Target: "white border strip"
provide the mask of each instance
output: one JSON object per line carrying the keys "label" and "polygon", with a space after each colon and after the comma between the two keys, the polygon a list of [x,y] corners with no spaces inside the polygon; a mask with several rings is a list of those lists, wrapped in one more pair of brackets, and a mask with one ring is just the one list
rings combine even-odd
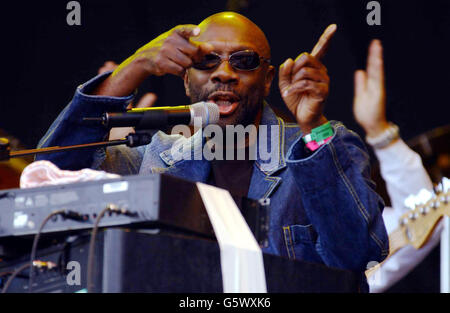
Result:
{"label": "white border strip", "polygon": [[266,293],[267,291],[263,259],[262,252],[245,220],[228,191],[223,189],[201,183],[196,183],[212,225],[220,248],[223,289],[223,293]]}

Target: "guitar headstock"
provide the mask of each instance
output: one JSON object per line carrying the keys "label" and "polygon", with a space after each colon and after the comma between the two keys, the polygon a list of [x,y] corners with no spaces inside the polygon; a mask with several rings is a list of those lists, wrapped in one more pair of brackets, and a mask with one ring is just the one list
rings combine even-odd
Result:
{"label": "guitar headstock", "polygon": [[427,241],[440,219],[445,215],[450,215],[450,187],[449,180],[445,177],[442,182],[435,188],[435,192],[431,198],[423,204],[417,205],[408,212],[402,215],[400,219],[400,226],[410,244],[414,246],[417,249],[421,248]]}

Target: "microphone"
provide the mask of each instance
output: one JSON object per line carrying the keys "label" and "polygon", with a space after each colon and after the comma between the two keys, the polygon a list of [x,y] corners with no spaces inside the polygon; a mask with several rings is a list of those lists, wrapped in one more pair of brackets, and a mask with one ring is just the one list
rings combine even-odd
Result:
{"label": "microphone", "polygon": [[219,108],[215,103],[202,101],[191,105],[168,107],[135,108],[126,112],[114,113],[104,113],[100,118],[83,118],[83,121],[97,124],[100,123],[107,127],[133,127],[137,129],[158,129],[163,127],[181,124],[186,125],[194,125],[194,118],[200,118],[203,127],[209,124],[213,124],[218,122],[220,115]]}

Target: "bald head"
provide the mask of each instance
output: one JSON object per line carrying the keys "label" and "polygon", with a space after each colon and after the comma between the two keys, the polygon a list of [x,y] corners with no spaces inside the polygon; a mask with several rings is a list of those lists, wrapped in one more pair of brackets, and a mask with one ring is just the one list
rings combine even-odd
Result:
{"label": "bald head", "polygon": [[[268,95],[275,70],[270,63],[270,49],[266,37],[259,27],[247,18],[237,13],[231,12],[222,12],[208,17],[199,24],[200,34],[189,39],[193,41],[206,44],[210,46],[209,58],[217,60],[219,55],[219,62],[209,68],[204,69],[193,66],[188,69],[184,78],[186,93],[191,99],[192,103],[203,101],[213,101],[219,106],[220,115],[219,126],[224,127],[228,125],[248,125],[256,121],[262,109],[264,97]],[[264,61],[259,60],[255,61],[251,58],[244,58],[241,62],[255,62],[256,67],[250,69],[240,68],[230,58],[237,53],[246,50],[256,52],[253,57],[259,55]],[[239,66],[239,55],[234,59]]]}
{"label": "bald head", "polygon": [[235,40],[256,47],[259,53],[266,58],[270,58],[270,47],[267,38],[261,29],[249,19],[242,15],[234,12],[222,12],[209,16],[198,25],[202,31],[197,39],[201,41],[208,41],[214,37],[214,40],[223,41],[227,41],[230,37],[230,33],[233,34]]}

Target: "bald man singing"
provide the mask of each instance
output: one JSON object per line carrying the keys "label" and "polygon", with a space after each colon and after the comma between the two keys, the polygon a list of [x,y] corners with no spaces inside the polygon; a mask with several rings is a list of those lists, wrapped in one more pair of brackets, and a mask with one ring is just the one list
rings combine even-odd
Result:
{"label": "bald man singing", "polygon": [[[270,47],[262,30],[244,16],[229,11],[209,16],[198,25],[180,25],[159,36],[140,48],[114,70],[100,75],[78,87],[71,102],[60,115],[40,142],[41,147],[102,141],[109,131],[100,126],[86,126],[81,121],[84,116],[99,116],[104,112],[123,111],[132,100],[136,89],[148,76],[173,74],[183,79],[186,94],[192,102],[209,101],[216,103],[220,112],[219,127],[256,125],[259,141],[272,151],[269,158],[257,154],[255,158],[235,159],[233,153],[231,159],[198,159],[174,158],[170,152],[173,143],[181,137],[157,132],[149,145],[135,148],[124,147],[50,154],[40,158],[49,160],[64,169],[97,168],[125,175],[133,174],[164,173],[194,181],[204,182],[229,190],[233,193],[255,199],[270,199],[270,224],[268,245],[263,248],[263,252],[359,272],[363,280],[367,264],[372,261],[381,262],[388,253],[388,241],[381,214],[384,204],[374,190],[374,185],[369,176],[368,157],[364,144],[357,135],[338,122],[328,120],[323,114],[324,103],[328,95],[329,77],[321,59],[336,29],[336,25],[329,26],[310,53],[303,53],[294,59],[288,58],[279,68],[279,86],[283,101],[296,118],[296,123],[287,123],[275,115],[264,99],[268,94],[276,71],[270,60]],[[207,144],[208,138],[198,138],[197,132],[189,140],[194,150]],[[246,150],[252,144],[250,140],[245,140]]]}

